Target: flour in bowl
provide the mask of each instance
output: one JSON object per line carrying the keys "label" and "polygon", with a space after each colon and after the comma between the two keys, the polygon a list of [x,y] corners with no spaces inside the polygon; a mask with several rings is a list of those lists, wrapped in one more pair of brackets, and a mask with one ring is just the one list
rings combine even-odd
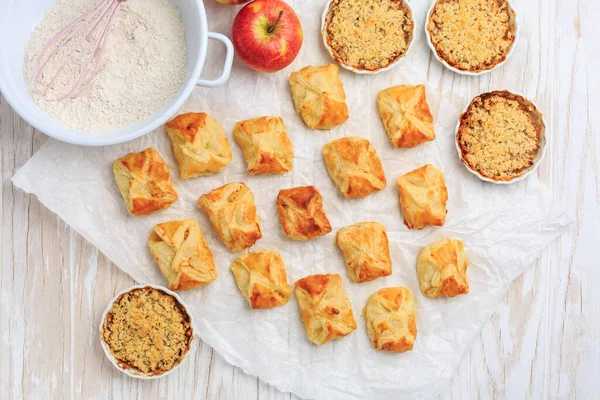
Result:
{"label": "flour in bowl", "polygon": [[[83,94],[77,98],[58,101],[56,93],[65,93],[75,84],[86,61],[85,57],[73,57],[45,95],[35,90],[36,68],[38,57],[47,42],[63,27],[95,5],[97,0],[56,0],[32,33],[26,48],[24,71],[25,82],[35,101],[41,109],[63,125],[91,132],[100,132],[143,121],[173,99],[183,85],[187,67],[187,57],[186,28],[178,8],[169,0],[129,0],[121,5],[116,15],[100,70]],[[56,71],[65,59],[66,55],[74,46],[81,47],[81,43],[71,41],[64,52],[58,54],[46,67],[49,72]],[[88,48],[94,48],[92,43]]]}

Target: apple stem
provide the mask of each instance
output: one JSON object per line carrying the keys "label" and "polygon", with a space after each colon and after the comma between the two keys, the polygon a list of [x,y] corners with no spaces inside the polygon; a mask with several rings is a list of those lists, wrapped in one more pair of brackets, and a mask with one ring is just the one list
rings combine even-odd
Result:
{"label": "apple stem", "polygon": [[274,23],[267,29],[267,33],[272,34],[280,20],[284,13],[283,10],[281,10],[278,17]]}

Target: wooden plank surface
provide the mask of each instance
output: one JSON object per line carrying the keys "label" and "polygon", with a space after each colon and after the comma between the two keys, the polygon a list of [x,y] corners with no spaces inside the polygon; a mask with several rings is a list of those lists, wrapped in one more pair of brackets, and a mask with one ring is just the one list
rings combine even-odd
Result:
{"label": "wooden plank surface", "polygon": [[[553,200],[568,209],[575,220],[574,232],[561,238],[548,249],[533,268],[515,282],[455,373],[451,383],[439,397],[445,399],[486,398],[522,398],[599,399],[600,392],[600,267],[600,138],[596,137],[600,124],[600,65],[598,53],[600,43],[593,30],[599,22],[600,7],[595,0],[522,0],[514,2],[525,17],[518,56],[494,74],[476,78],[466,78],[444,71],[429,55],[429,79],[438,83],[441,91],[454,91],[467,98],[489,89],[506,88],[519,91],[535,99],[549,120],[551,140],[547,157],[539,172],[540,179],[552,189]],[[0,336],[0,398],[194,398],[217,399],[289,399],[295,396],[282,393],[226,363],[220,356],[198,341],[186,367],[160,381],[144,382],[121,376],[105,359],[97,339],[97,327],[100,316],[109,299],[134,282],[32,197],[14,189],[9,179],[47,139],[21,120],[0,96]]]}

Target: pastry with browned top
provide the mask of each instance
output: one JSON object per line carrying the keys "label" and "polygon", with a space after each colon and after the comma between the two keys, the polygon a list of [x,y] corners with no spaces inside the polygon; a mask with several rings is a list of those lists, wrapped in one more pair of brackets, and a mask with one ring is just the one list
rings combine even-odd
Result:
{"label": "pastry with browned top", "polygon": [[378,95],[378,106],[383,124],[392,143],[397,148],[412,148],[424,143],[435,139],[435,135],[432,115],[426,97],[425,85],[412,86],[408,85],[400,85],[380,91]]}
{"label": "pastry with browned top", "polygon": [[303,241],[307,241],[331,232],[332,228],[323,209],[322,201],[322,197],[318,190],[313,186],[304,186],[281,190],[278,195],[276,203],[280,222],[287,236],[294,240]]}
{"label": "pastry with browned top", "polygon": [[357,327],[350,302],[343,290],[341,277],[337,274],[317,274],[300,279],[295,284],[295,292],[308,338],[313,343],[321,345],[331,340],[343,337],[354,331]]}
{"label": "pastry with browned top", "polygon": [[234,137],[242,149],[248,172],[252,175],[265,174],[282,174],[291,170],[293,166],[293,160],[294,156],[292,143],[288,136],[284,123],[281,117],[272,117],[266,116],[249,120],[241,121],[236,124],[234,130]]}
{"label": "pastry with browned top", "polygon": [[431,42],[438,56],[452,67],[462,71],[472,72],[476,73],[492,69],[506,59],[515,41],[516,27],[514,20],[514,11],[507,0],[437,0],[428,18],[427,27]]}
{"label": "pastry with browned top", "polygon": [[388,287],[380,290],[371,296],[364,307],[363,314],[366,323],[368,335],[374,348],[378,350],[384,350],[399,353],[412,350],[417,336],[416,317],[414,300],[410,290],[405,287]]}
{"label": "pastry with browned top", "polygon": [[101,332],[102,339],[109,349],[120,368],[125,369],[135,368],[146,376],[160,376],[171,370],[179,364],[189,350],[193,339],[193,331],[187,311],[174,297],[160,290],[147,286],[142,288],[137,288],[123,294],[116,299],[106,315]]}
{"label": "pastry with browned top", "polygon": [[284,263],[280,255],[274,251],[264,250],[252,252],[243,255],[236,259],[230,267],[235,277],[236,283],[243,297],[247,299],[252,309],[262,309],[275,307],[287,303],[291,294],[291,289],[287,280],[287,276]]}
{"label": "pastry with browned top", "polygon": [[138,153],[130,153],[114,162],[113,169],[115,181],[128,210],[132,215],[137,216],[149,214],[166,209],[178,199],[178,195],[173,188],[169,169],[159,154],[150,147]]}
{"label": "pastry with browned top", "polygon": [[414,24],[412,13],[404,0],[335,0],[331,2],[322,32],[334,58],[341,64],[358,70],[377,71],[388,66],[404,56],[407,52],[413,37]]}
{"label": "pastry with browned top", "polygon": [[461,116],[456,138],[461,154],[461,160],[471,169],[489,179],[496,181],[510,181],[519,177],[532,166],[540,148],[539,144],[541,131],[545,128],[541,114],[531,102],[519,95],[513,94],[507,91],[495,91],[482,94],[473,99],[465,112]]}
{"label": "pastry with browned top", "polygon": [[400,197],[400,203],[405,223],[409,229],[421,229],[427,226],[444,226],[447,211],[446,206],[448,195],[444,174],[432,165],[428,165],[410,172],[400,177],[397,181]]}
{"label": "pastry with browned top", "polygon": [[417,271],[420,287],[423,294],[430,298],[445,297],[454,297],[458,295],[469,293],[469,284],[467,274],[467,270],[469,263],[465,250],[461,241],[447,238],[435,242],[421,250],[418,256]]}
{"label": "pastry with browned top", "polygon": [[254,195],[248,186],[240,182],[227,184],[201,196],[198,200],[199,205],[209,217],[212,225],[216,232],[228,249],[232,252],[239,252],[251,246],[262,237],[262,230],[256,208]]}
{"label": "pastry with browned top", "polygon": [[205,113],[186,113],[178,116],[166,123],[165,128],[171,141],[175,158],[179,165],[181,179],[187,179],[198,176],[214,174],[222,170],[232,159],[231,149],[222,128],[217,121]]}
{"label": "pastry with browned top", "polygon": [[376,191],[383,190],[386,186],[386,179],[381,161],[375,149],[369,140],[358,137],[346,137],[341,139],[335,140],[325,145],[322,150],[326,166],[330,176],[341,192],[347,198],[363,198]]}

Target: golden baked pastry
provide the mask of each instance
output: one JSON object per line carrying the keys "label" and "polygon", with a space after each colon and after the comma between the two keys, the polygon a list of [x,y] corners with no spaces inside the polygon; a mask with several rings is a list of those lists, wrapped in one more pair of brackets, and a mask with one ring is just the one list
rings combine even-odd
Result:
{"label": "golden baked pastry", "polygon": [[233,160],[230,146],[221,126],[211,117],[204,113],[186,113],[178,116],[166,124],[165,128],[172,144],[174,155],[179,165],[181,179],[187,179],[193,177],[212,174],[220,171]]}
{"label": "golden baked pastry", "polygon": [[287,280],[287,276],[284,263],[279,254],[273,251],[263,250],[245,254],[236,259],[231,266],[232,271],[235,277],[236,283],[243,297],[247,299],[252,309],[259,309],[270,308],[288,303],[291,293],[291,289]]}
{"label": "golden baked pastry", "polygon": [[356,137],[346,137],[341,139],[335,140],[325,145],[322,150],[327,168],[330,176],[341,192],[347,198],[363,198],[376,191],[383,190],[386,186],[386,180],[382,164],[375,149],[367,139]]}
{"label": "golden baked pastry", "polygon": [[161,157],[153,148],[150,147],[138,153],[130,153],[114,162],[113,167],[114,178],[128,210],[131,214],[137,216],[149,214],[166,209],[177,200],[178,196],[172,186],[169,169]]}
{"label": "golden baked pastry", "polygon": [[456,139],[461,152],[461,160],[471,169],[483,176],[495,181],[510,181],[521,176],[532,166],[540,148],[539,144],[541,132],[544,128],[543,117],[533,104],[521,96],[505,91],[495,91],[482,94],[473,99],[467,109],[460,117],[460,124],[457,132]]}
{"label": "golden baked pastry", "polygon": [[388,240],[384,225],[377,222],[363,222],[349,226],[338,231],[336,238],[336,242],[344,257],[349,276],[356,283],[371,281],[380,277],[392,275],[392,261],[390,257]]}
{"label": "golden baked pastry", "polygon": [[213,227],[228,249],[233,252],[239,252],[253,245],[256,241],[262,237],[262,232],[259,218],[256,209],[254,196],[251,190],[242,182],[227,184],[201,196],[198,200],[199,205],[209,217]]}
{"label": "golden baked pastry", "polygon": [[326,216],[322,206],[322,196],[314,186],[304,186],[281,190],[279,193],[276,201],[280,222],[287,236],[294,240],[307,241],[331,232],[332,228]]}
{"label": "golden baked pastry", "polygon": [[378,106],[383,124],[391,141],[396,148],[411,148],[428,141],[434,140],[435,136],[433,120],[426,97],[425,85],[410,86],[408,85],[400,85],[380,91],[378,95]]}
{"label": "golden baked pastry", "polygon": [[447,212],[446,205],[448,194],[443,173],[432,165],[427,165],[423,167],[408,173],[400,177],[397,182],[400,194],[400,203],[405,222],[409,229],[421,229],[426,226],[442,226],[444,225]]}
{"label": "golden baked pastry", "polygon": [[342,83],[338,76],[339,68],[334,64],[323,66],[308,66],[290,75],[289,79],[292,95],[297,113],[307,126],[312,129],[326,130],[340,125],[348,119],[348,108],[346,104],[346,97]]}
{"label": "golden baked pastry", "polygon": [[328,341],[346,336],[356,329],[357,325],[353,315],[352,306],[342,288],[340,274],[316,274],[301,279],[295,282],[295,292],[308,338],[312,342],[318,345],[322,345]]}
{"label": "golden baked pastry", "polygon": [[236,124],[234,130],[234,135],[243,152],[244,158],[247,164],[248,172],[253,175],[262,174],[282,174],[292,169],[294,156],[293,151],[292,144],[287,134],[283,121],[280,117],[261,117],[256,119],[241,121]]}
{"label": "golden baked pastry", "polygon": [[417,270],[421,290],[423,294],[431,298],[444,297],[454,297],[461,294],[467,294],[469,291],[469,286],[467,274],[467,270],[469,262],[465,251],[461,241],[447,238],[435,242],[421,250],[418,257]]}
{"label": "golden baked pastry", "polygon": [[196,220],[192,219],[186,220],[165,222],[156,225],[148,241],[148,246],[162,273],[168,281],[168,287],[172,290],[185,290],[192,289],[213,281],[218,277],[212,254]]}
{"label": "golden baked pastry", "polygon": [[189,315],[186,310],[174,297],[167,293],[149,286],[141,288],[136,288],[121,295],[116,299],[105,317],[101,330],[102,339],[122,369],[130,369],[135,368],[141,372],[140,376],[147,376],[156,377],[162,375],[176,367],[186,355],[190,349],[194,336]]}
{"label": "golden baked pastry", "polygon": [[326,16],[323,34],[335,61],[358,70],[377,71],[388,66],[404,56],[407,52],[413,39],[414,23],[411,11],[406,5],[406,0],[336,0],[330,3],[330,7]]}
{"label": "golden baked pastry", "polygon": [[451,66],[459,70],[473,72],[479,72],[491,69],[505,60],[514,44],[516,27],[514,21],[515,14],[507,0],[438,0],[430,13],[426,26],[430,36],[431,42],[438,56]]}
{"label": "golden baked pastry", "polygon": [[368,299],[363,311],[363,316],[366,322],[368,335],[371,340],[373,347],[378,350],[384,350],[399,353],[412,350],[417,336],[416,318],[414,300],[410,291],[405,287],[390,287],[379,290]]}

